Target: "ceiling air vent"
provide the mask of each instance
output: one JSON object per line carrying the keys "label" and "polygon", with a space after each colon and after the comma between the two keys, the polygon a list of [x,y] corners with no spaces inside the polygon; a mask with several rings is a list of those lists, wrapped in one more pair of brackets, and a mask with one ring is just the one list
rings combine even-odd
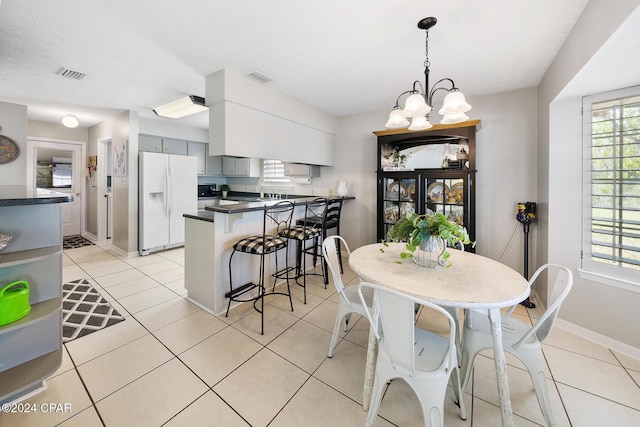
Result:
{"label": "ceiling air vent", "polygon": [[247,76],[263,84],[271,81],[273,80],[269,77],[257,71],[247,74],[249,75]]}
{"label": "ceiling air vent", "polygon": [[86,75],[86,74],[76,71],[68,69],[63,67],[59,70],[57,74],[60,75],[65,78],[77,80],[83,79]]}

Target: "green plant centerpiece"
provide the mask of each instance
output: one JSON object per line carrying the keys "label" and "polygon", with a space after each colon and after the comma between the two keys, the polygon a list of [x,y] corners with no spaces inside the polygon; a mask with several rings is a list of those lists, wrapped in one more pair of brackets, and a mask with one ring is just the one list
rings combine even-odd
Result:
{"label": "green plant centerpiece", "polygon": [[229,190],[229,186],[226,184],[222,184],[220,187],[222,194],[223,197],[226,197]]}
{"label": "green plant centerpiece", "polygon": [[[410,213],[394,224],[387,234],[387,241],[404,242],[405,246],[400,254],[401,259],[413,258],[416,263],[426,266],[435,266],[445,264],[448,268],[452,264],[446,260],[451,256],[445,246],[453,246],[459,243],[476,245],[471,241],[467,229],[463,226],[447,219],[446,215],[431,212],[427,214]],[[442,244],[442,246],[435,262],[424,264],[414,257],[416,250],[427,251],[438,249],[430,249],[425,246],[434,242]],[[382,243],[387,246],[386,240]]]}

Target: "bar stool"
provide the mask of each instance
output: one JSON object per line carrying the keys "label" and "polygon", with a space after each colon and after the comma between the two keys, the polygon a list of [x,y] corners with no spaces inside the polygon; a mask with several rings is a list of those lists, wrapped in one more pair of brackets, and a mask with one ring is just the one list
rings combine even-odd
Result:
{"label": "bar stool", "polygon": [[[288,265],[288,240],[280,236],[281,232],[290,228],[295,204],[289,201],[283,201],[273,205],[264,207],[263,231],[261,235],[249,236],[238,241],[234,245],[229,261],[229,269],[230,291],[224,295],[229,299],[228,306],[225,317],[228,317],[231,301],[244,302],[253,301],[254,309],[261,314],[261,334],[264,335],[264,296],[269,295],[288,295],[292,312],[293,308],[289,283],[289,272],[294,269]],[[258,283],[251,282],[235,287],[232,278],[232,259],[237,252],[260,256],[260,266]],[[266,292],[265,283],[265,256],[273,253],[275,257],[275,271],[271,276],[275,278],[271,292]],[[275,292],[277,278],[287,278],[287,292]],[[285,250],[285,267],[279,271],[277,252],[283,249]],[[267,232],[267,225],[276,225],[272,235]],[[256,305],[260,300],[260,308]]]}
{"label": "bar stool", "polygon": [[[322,264],[322,273],[307,273],[306,268],[306,254],[317,256],[318,250],[318,245],[322,243],[319,240],[323,235],[326,225],[328,200],[325,198],[316,198],[306,204],[304,219],[298,220],[296,225],[282,231],[280,235],[288,239],[297,241],[297,257],[295,271],[295,277],[296,283],[304,288],[304,304],[306,304],[306,279],[307,275],[322,275],[324,280],[325,288],[328,282],[328,276],[324,260]],[[306,246],[309,241],[313,242],[311,246]],[[302,284],[298,281],[301,277],[303,281]]]}
{"label": "bar stool", "polygon": [[[341,211],[343,203],[343,198],[337,199],[329,199],[327,204],[326,223],[325,227],[323,228],[322,241],[324,241],[327,237],[329,230],[336,229],[336,235],[340,236],[340,221]],[[341,251],[340,245],[337,246],[337,251],[340,267],[340,274],[344,273],[342,262]],[[310,218],[300,219],[295,222],[299,225],[304,224],[304,222],[311,223],[319,219],[312,217]],[[317,251],[314,250],[313,259],[313,266],[316,267]],[[322,247],[322,242],[314,242],[314,248]],[[328,273],[325,278],[327,280],[324,284],[328,284]],[[327,267],[325,263],[325,270]]]}

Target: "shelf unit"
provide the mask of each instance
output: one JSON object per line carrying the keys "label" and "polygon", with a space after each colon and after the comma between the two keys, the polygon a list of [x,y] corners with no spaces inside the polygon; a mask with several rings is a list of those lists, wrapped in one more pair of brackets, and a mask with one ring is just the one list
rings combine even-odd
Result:
{"label": "shelf unit", "polygon": [[[476,120],[453,125],[437,125],[427,131],[392,130],[373,132],[378,138],[377,190],[378,206],[377,237],[378,241],[384,240],[390,228],[400,219],[411,213],[423,214],[430,210],[444,214],[450,219],[466,227],[470,235],[471,240],[475,242],[475,158],[476,152],[475,135],[480,122]],[[461,139],[468,145],[468,157],[462,166],[442,168],[444,144],[448,144],[456,148]],[[389,165],[390,154],[395,150],[406,153],[408,157],[413,157],[411,167],[404,170]],[[465,250],[475,251],[469,244]]]}
{"label": "shelf unit", "polygon": [[5,251],[0,254],[0,287],[15,281],[24,280],[29,283],[31,312],[27,316],[14,322],[0,326],[0,404],[19,400],[32,393],[45,388],[44,380],[58,368],[62,361],[62,226],[61,205],[57,203],[0,206],[0,216],[3,220],[0,226],[0,232],[14,236]]}

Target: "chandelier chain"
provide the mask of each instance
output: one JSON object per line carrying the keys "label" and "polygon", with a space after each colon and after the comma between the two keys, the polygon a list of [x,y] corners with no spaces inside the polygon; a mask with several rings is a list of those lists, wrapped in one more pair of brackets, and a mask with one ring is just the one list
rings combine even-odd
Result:
{"label": "chandelier chain", "polygon": [[[429,54],[429,31],[427,30],[424,32],[426,33],[425,52],[425,59],[426,57],[424,64],[425,69],[429,69],[430,67]],[[428,90],[428,88],[425,88],[425,90]]]}

